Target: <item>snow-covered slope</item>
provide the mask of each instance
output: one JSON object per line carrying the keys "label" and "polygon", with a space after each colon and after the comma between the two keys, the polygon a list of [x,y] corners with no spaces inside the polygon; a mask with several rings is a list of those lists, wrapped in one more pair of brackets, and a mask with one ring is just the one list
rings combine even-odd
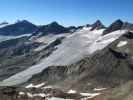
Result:
{"label": "snow-covered slope", "polygon": [[2,23],[1,25],[0,23],[0,28],[1,28],[5,27],[11,24],[6,23]]}
{"label": "snow-covered slope", "polygon": [[26,70],[23,71],[17,74],[12,76],[0,83],[1,86],[6,85],[7,86],[13,85],[20,84],[24,82],[25,82],[32,77],[32,75],[39,73],[43,70],[49,66],[58,65],[69,65],[74,63],[80,60],[86,56],[88,56],[95,52],[95,51],[100,50],[107,46],[107,45],[111,43],[115,40],[117,39],[127,31],[125,30],[121,30],[115,31],[103,36],[102,34],[104,30],[104,29],[90,31],[91,28],[88,28],[86,27],[72,34],[67,36],[60,45],[57,46],[57,50],[54,51],[51,55],[46,58],[41,60],[38,64],[32,66]]}
{"label": "snow-covered slope", "polygon": [[12,36],[6,36],[0,35],[0,42],[12,39],[18,38],[26,36],[30,36],[32,34],[22,34],[24,35]]}
{"label": "snow-covered slope", "polygon": [[58,35],[51,34],[37,38],[34,40],[33,37],[35,36],[31,37],[31,39],[32,41],[37,42],[43,43],[45,45],[42,45],[35,49],[34,51],[40,51],[50,44],[51,43],[55,41],[57,39],[62,37],[66,38],[68,36],[72,34],[68,33],[63,33],[61,34],[56,34]]}

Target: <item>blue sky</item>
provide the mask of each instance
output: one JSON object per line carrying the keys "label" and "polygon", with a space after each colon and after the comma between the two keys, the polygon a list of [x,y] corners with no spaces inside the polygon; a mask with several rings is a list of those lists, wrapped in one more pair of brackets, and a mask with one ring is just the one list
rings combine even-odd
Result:
{"label": "blue sky", "polygon": [[71,25],[81,25],[89,23],[93,23],[95,20],[100,19],[105,25],[109,25],[113,21],[120,18],[121,19],[122,19],[125,21],[133,22],[133,0],[0,0],[0,22],[5,21],[7,21],[11,23],[19,19],[21,20],[24,19],[28,20],[36,24],[45,24],[49,23],[53,21],[56,21],[66,26]]}

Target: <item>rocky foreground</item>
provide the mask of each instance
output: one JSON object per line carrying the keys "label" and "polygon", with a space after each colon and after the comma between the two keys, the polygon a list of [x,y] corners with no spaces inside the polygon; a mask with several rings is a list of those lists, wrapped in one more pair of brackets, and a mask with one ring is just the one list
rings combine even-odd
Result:
{"label": "rocky foreground", "polygon": [[69,91],[63,90],[65,91],[58,89],[60,88],[55,88],[51,86],[45,86],[44,83],[43,83],[36,85],[30,84],[25,87],[26,88],[18,87],[20,88],[14,87],[1,87],[0,92],[0,96],[1,96],[0,100],[103,100],[105,96],[110,94],[110,90],[105,88],[95,88],[90,92],[92,93],[81,93],[75,90],[67,90]]}

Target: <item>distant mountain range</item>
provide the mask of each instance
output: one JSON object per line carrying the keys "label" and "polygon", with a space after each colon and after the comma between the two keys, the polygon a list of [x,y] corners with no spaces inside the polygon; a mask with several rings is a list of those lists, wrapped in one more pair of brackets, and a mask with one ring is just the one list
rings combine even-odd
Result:
{"label": "distant mountain range", "polygon": [[[8,22],[2,22],[0,25],[0,35],[9,35],[14,36],[26,34],[34,34],[32,33],[37,34],[42,33],[42,35],[53,34],[67,33],[71,31],[71,30],[75,31],[74,30],[84,27],[85,26],[77,26],[77,27],[75,26],[65,27],[61,25],[60,26],[57,22],[53,22],[47,25],[38,26],[33,24],[30,22],[26,20],[21,20],[23,21],[19,21],[13,24],[9,24]],[[110,30],[113,31],[117,30],[118,29],[133,29],[133,24],[126,22],[124,22],[119,19],[117,20],[111,24],[111,26],[105,30],[104,34],[108,33]],[[90,25],[90,24],[85,25],[88,27],[90,27],[91,25],[92,29],[90,30],[105,28],[105,24],[104,26],[100,20],[97,20],[94,24]]]}

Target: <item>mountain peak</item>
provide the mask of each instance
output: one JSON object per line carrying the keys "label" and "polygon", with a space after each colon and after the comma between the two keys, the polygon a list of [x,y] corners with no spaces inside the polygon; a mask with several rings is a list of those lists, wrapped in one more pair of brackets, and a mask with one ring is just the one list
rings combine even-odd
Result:
{"label": "mountain peak", "polygon": [[111,24],[112,25],[116,25],[116,24],[121,26],[125,23],[120,19],[118,19]]}
{"label": "mountain peak", "polygon": [[46,27],[64,27],[57,22],[55,21],[52,22],[51,23],[47,25],[43,25]]}
{"label": "mountain peak", "polygon": [[101,24],[103,23],[99,20],[95,20],[97,21],[94,23]]}
{"label": "mountain peak", "polygon": [[96,30],[100,29],[105,28],[105,27],[100,20],[98,20],[93,24],[91,25],[92,29],[91,30],[97,29]]}
{"label": "mountain peak", "polygon": [[120,19],[115,20],[117,21],[113,21],[116,22],[122,23],[124,22]]}
{"label": "mountain peak", "polygon": [[107,34],[111,32],[116,31],[122,29],[122,27],[124,23],[121,19],[118,19],[112,23],[103,33],[103,35]]}
{"label": "mountain peak", "polygon": [[21,22],[26,23],[30,23],[30,22],[26,20],[22,20]]}
{"label": "mountain peak", "polygon": [[54,21],[49,24],[59,25],[57,21]]}
{"label": "mountain peak", "polygon": [[12,36],[16,35],[29,34],[30,34],[37,30],[39,28],[37,26],[26,20],[21,20],[23,21],[18,20],[16,23],[8,25],[4,27],[0,28],[0,34],[3,35],[14,35]]}
{"label": "mountain peak", "polygon": [[48,27],[52,26],[54,27],[55,26],[61,26],[58,22],[54,21],[49,24],[44,26],[50,26]]}
{"label": "mountain peak", "polygon": [[18,23],[25,24],[33,24],[27,20],[19,20],[14,24],[20,24]]}

